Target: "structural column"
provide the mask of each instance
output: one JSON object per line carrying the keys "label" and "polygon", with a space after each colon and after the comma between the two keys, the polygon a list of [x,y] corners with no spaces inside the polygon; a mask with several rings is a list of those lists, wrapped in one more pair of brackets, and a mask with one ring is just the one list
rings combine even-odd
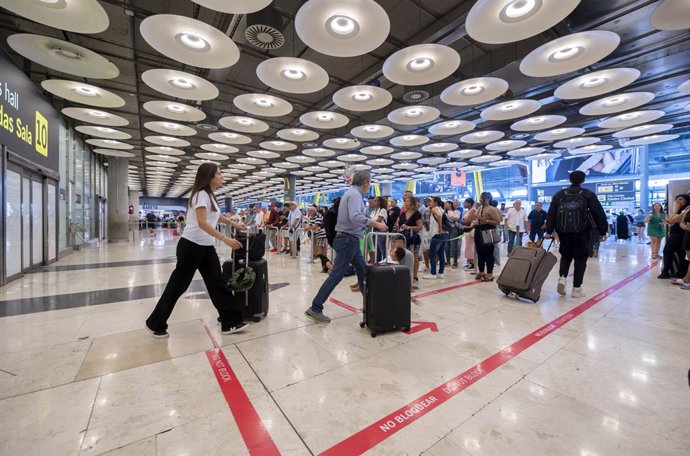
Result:
{"label": "structural column", "polygon": [[108,243],[115,243],[128,242],[128,225],[129,219],[128,208],[130,200],[128,189],[128,159],[108,157],[108,185],[107,192],[108,204],[107,209]]}
{"label": "structural column", "polygon": [[296,176],[292,175],[287,175],[289,176],[284,177],[284,199],[285,203],[296,200]]}
{"label": "structural column", "polygon": [[648,145],[644,145],[639,148],[640,174],[640,207],[646,214],[649,210],[649,172],[648,149]]}

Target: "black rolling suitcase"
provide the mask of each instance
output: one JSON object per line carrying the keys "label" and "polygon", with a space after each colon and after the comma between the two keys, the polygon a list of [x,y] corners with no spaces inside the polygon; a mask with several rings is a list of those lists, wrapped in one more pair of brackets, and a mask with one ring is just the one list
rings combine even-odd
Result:
{"label": "black rolling suitcase", "polygon": [[[230,259],[224,262],[222,267],[223,275],[226,280],[230,278],[237,268],[241,267],[248,262],[249,266],[254,270],[256,277],[254,284],[251,289],[245,292],[233,292],[241,306],[241,310],[243,317],[247,320],[252,320],[257,322],[266,317],[269,307],[269,296],[268,267],[267,262],[264,258],[254,259],[249,255],[252,250],[251,242],[255,239],[247,237],[246,241],[249,247],[237,251],[244,253],[245,258],[237,257],[233,254]],[[265,237],[261,241],[261,246],[263,244]]]}
{"label": "black rolling suitcase", "polygon": [[363,315],[363,320],[360,326],[369,328],[372,337],[384,332],[396,330],[408,331],[411,325],[411,283],[410,279],[411,273],[408,266],[393,264],[380,264],[366,267],[366,280]]}
{"label": "black rolling suitcase", "polygon": [[[544,282],[553,268],[557,264],[557,259],[555,255],[541,248],[527,247],[516,247],[508,260],[497,281],[498,286],[501,291],[507,295],[512,294],[537,302],[540,298],[541,290]],[[551,247],[552,241],[548,247]]]}

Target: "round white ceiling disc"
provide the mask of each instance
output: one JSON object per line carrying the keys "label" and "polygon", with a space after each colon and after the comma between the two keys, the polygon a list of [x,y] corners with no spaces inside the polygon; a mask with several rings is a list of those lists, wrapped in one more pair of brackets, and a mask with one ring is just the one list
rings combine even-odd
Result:
{"label": "round white ceiling disc", "polygon": [[[397,171],[395,169],[391,168],[387,168],[377,167],[374,171],[375,173],[380,174],[389,174],[394,173]],[[382,182],[387,182],[385,181],[379,181]],[[381,178],[386,178],[382,176]]]}
{"label": "round white ceiling disc", "polygon": [[307,60],[290,57],[278,57],[263,61],[257,67],[256,72],[258,77],[263,83],[272,88],[283,92],[303,94],[316,92],[326,87],[329,81],[329,76],[323,68],[316,64]]}
{"label": "round white ceiling disc", "polygon": [[389,113],[387,117],[390,122],[401,125],[420,125],[436,120],[440,115],[440,111],[437,109],[429,106],[415,105],[397,109]]}
{"label": "round white ceiling disc", "polygon": [[690,80],[688,80],[678,86],[677,90],[682,93],[689,94],[690,94]]}
{"label": "round white ceiling disc", "polygon": [[306,113],[300,116],[300,122],[305,125],[313,128],[322,129],[333,129],[343,127],[349,123],[349,118],[341,114],[328,111],[315,111]]}
{"label": "round white ceiling disc", "polygon": [[391,153],[395,150],[392,147],[376,145],[374,146],[370,146],[360,149],[360,152],[367,155],[372,155],[377,156],[386,155]]}
{"label": "round white ceiling disc", "polygon": [[145,41],[157,51],[165,56],[185,64],[200,68],[215,69],[226,68],[235,64],[239,60],[240,54],[238,47],[231,38],[217,29],[199,20],[183,16],[168,14],[157,14],[145,18],[140,25],[140,32]]}
{"label": "round white ceiling disc", "polygon": [[553,147],[558,148],[567,148],[567,149],[583,147],[597,143],[601,141],[601,139],[597,137],[578,137],[560,141],[554,144]]}
{"label": "round white ceiling disc", "polygon": [[387,13],[379,4],[372,0],[310,0],[302,5],[295,16],[295,29],[300,39],[309,47],[323,54],[338,57],[350,57],[362,55],[374,50],[384,43],[390,31],[390,22]]}
{"label": "round white ceiling disc", "polygon": [[287,161],[285,162],[275,163],[272,165],[279,168],[288,169],[296,169],[300,167],[300,165],[295,163],[288,162]]}
{"label": "round white ceiling disc", "polygon": [[195,153],[194,156],[201,159],[211,160],[218,161],[225,161],[231,159],[228,156],[220,154],[209,152],[202,152],[200,153]]}
{"label": "round white ceiling disc", "polygon": [[475,157],[468,160],[472,163],[479,163],[481,164],[495,162],[501,160],[501,156],[489,155],[485,155],[481,156]]}
{"label": "round white ceiling disc", "polygon": [[493,44],[500,44],[517,42],[541,33],[557,24],[571,13],[579,4],[581,0],[560,0],[556,1],[542,0],[479,0],[473,6],[468,14],[465,25],[468,35],[473,39],[482,43]]}
{"label": "round white ceiling disc", "polygon": [[395,137],[390,140],[390,142],[393,146],[400,147],[411,147],[420,145],[428,143],[430,140],[428,137],[420,135],[409,134]]}
{"label": "round white ceiling disc", "polygon": [[233,98],[233,104],[241,110],[250,114],[266,117],[278,117],[286,115],[292,112],[293,108],[292,104],[280,98],[271,95],[257,94],[243,94]]}
{"label": "round white ceiling disc", "polygon": [[422,149],[424,152],[435,153],[448,152],[457,149],[459,145],[452,143],[434,143],[423,146]]}
{"label": "round white ceiling disc", "polygon": [[464,168],[468,164],[464,162],[460,162],[454,161],[452,162],[445,163],[438,166],[441,168],[457,168],[455,169]]}
{"label": "round white ceiling disc", "polygon": [[251,151],[247,152],[247,156],[266,160],[278,158],[280,157],[280,154],[273,152],[265,150],[253,150],[255,151]]}
{"label": "round white ceiling disc", "polygon": [[90,136],[108,139],[120,140],[124,140],[131,139],[131,135],[127,133],[117,130],[112,129],[107,127],[83,126],[77,126],[76,129],[79,132]]}
{"label": "round white ceiling disc", "polygon": [[280,138],[289,141],[306,142],[311,141],[315,141],[319,137],[318,133],[308,130],[296,128],[288,129],[280,130],[275,134]]}
{"label": "round white ceiling disc", "polygon": [[206,118],[206,114],[202,111],[194,107],[181,103],[166,101],[150,101],[143,104],[143,108],[150,113],[156,116],[177,121],[194,122],[198,122],[203,120]]}
{"label": "round white ceiling disc", "polygon": [[504,167],[518,165],[523,165],[523,163],[517,160],[503,159],[504,160],[496,161],[489,163],[489,166],[494,167]]}
{"label": "round white ceiling disc", "polygon": [[395,164],[394,160],[381,158],[376,158],[378,159],[371,159],[366,161],[367,164],[376,167],[392,165],[394,162]]}
{"label": "round white ceiling disc", "polygon": [[528,143],[522,140],[503,140],[486,145],[486,149],[490,151],[494,151],[503,152],[523,147]]}
{"label": "round white ceiling disc", "polygon": [[549,129],[566,122],[567,118],[565,116],[557,115],[544,115],[542,116],[536,116],[513,123],[510,128],[515,131],[528,132]]}
{"label": "round white ceiling disc", "polygon": [[110,61],[96,53],[86,48],[69,42],[46,36],[31,34],[15,34],[8,37],[7,41],[10,47],[22,56],[43,66],[68,74],[83,77],[89,79],[109,79],[116,78],[120,73],[118,68]]}
{"label": "round white ceiling disc", "polygon": [[189,142],[183,139],[169,136],[146,136],[145,139],[148,142],[159,145],[163,146],[174,147],[187,147],[191,145]]}
{"label": "round white ceiling disc", "polygon": [[438,136],[447,136],[461,134],[472,130],[477,127],[473,122],[462,120],[452,120],[438,123],[429,127],[428,131],[432,134]]}
{"label": "round white ceiling disc", "polygon": [[542,153],[546,150],[540,147],[523,147],[525,148],[516,149],[508,152],[507,155],[514,157],[526,157]]}
{"label": "round white ceiling disc", "polygon": [[[156,161],[152,159],[156,157],[155,155],[149,155],[145,157],[151,160],[147,160],[147,171],[152,167],[156,169],[163,168],[176,168],[177,166],[175,163],[167,161]],[[170,159],[174,159],[178,161],[182,160],[177,157],[169,157]]]}
{"label": "round white ceiling disc", "polygon": [[237,159],[237,162],[240,163],[250,165],[263,165],[267,163],[267,161],[266,160],[250,157],[246,157],[248,158],[241,158]]}
{"label": "round white ceiling disc", "polygon": [[456,159],[465,160],[476,157],[478,157],[482,154],[482,150],[466,149],[457,150],[448,154],[448,158],[452,158]]}
{"label": "round white ceiling disc", "polygon": [[302,152],[303,155],[320,158],[325,158],[334,156],[336,153],[330,149],[320,148],[312,148],[308,149],[304,149]]}
{"label": "round white ceiling disc", "polygon": [[570,149],[568,152],[572,155],[586,155],[605,151],[614,148],[610,145],[590,145],[583,147],[574,149]]}
{"label": "round white ceiling disc", "polygon": [[260,147],[270,150],[277,151],[281,151],[283,152],[295,150],[298,147],[294,144],[282,141],[265,141],[260,143]]}
{"label": "round white ceiling disc", "polygon": [[130,158],[135,157],[135,154],[121,150],[103,149],[97,148],[99,149],[93,149],[93,152],[102,155],[121,158]]}
{"label": "round white ceiling disc", "polygon": [[491,106],[481,111],[481,116],[483,120],[501,121],[523,117],[531,114],[540,109],[542,105],[539,101],[526,99],[518,99],[504,102]]}
{"label": "round white ceiling disc", "polygon": [[156,121],[154,122],[146,122],[144,125],[145,128],[155,132],[160,133],[165,135],[176,136],[193,136],[197,133],[193,128],[180,124],[172,122]]}
{"label": "round white ceiling disc", "polygon": [[653,144],[675,140],[680,136],[676,134],[667,134],[665,135],[653,135],[645,136],[631,140],[625,146],[635,146]]}
{"label": "round white ceiling disc", "polygon": [[74,119],[81,121],[104,126],[117,127],[125,126],[129,124],[129,121],[122,117],[96,109],[82,108],[75,108],[71,107],[62,109],[61,112],[65,115]]}
{"label": "round white ceiling disc", "polygon": [[332,138],[322,142],[325,147],[344,150],[353,149],[360,146],[359,141],[349,138]]}
{"label": "round white ceiling disc", "polygon": [[219,124],[223,127],[230,130],[246,133],[259,133],[267,131],[269,128],[268,124],[260,120],[242,116],[228,116],[220,119]]}
{"label": "round white ceiling disc", "polygon": [[615,50],[620,41],[619,35],[613,32],[600,30],[595,30],[572,34],[551,41],[539,47],[526,56],[520,63],[520,71],[527,76],[536,77],[549,77],[566,74],[589,66],[601,60]]}
{"label": "round white ceiling disc", "polygon": [[414,163],[402,162],[404,163],[399,163],[392,165],[392,168],[396,169],[409,170],[413,170],[419,168],[418,164]]}
{"label": "round white ceiling disc", "polygon": [[392,95],[386,90],[379,87],[368,85],[358,85],[343,88],[337,91],[333,96],[333,103],[343,109],[360,112],[365,111],[374,111],[388,106],[392,101]]}
{"label": "round white ceiling disc", "polygon": [[342,155],[337,157],[337,161],[338,160],[346,162],[358,162],[362,161],[367,160],[367,156],[358,154],[350,153],[352,154],[348,154]]}
{"label": "round white ceiling disc", "polygon": [[87,139],[85,143],[101,148],[113,149],[122,150],[129,150],[134,149],[134,146],[116,140],[108,139]]}
{"label": "round white ceiling disc", "polygon": [[604,129],[615,129],[628,128],[637,125],[652,122],[665,115],[665,111],[655,110],[648,110],[644,111],[636,111],[618,115],[607,119],[599,123],[597,127]]}
{"label": "round white ceiling disc", "polygon": [[352,129],[351,134],[356,137],[364,139],[379,139],[384,138],[390,136],[395,132],[393,128],[387,126],[379,125],[363,125]]}
{"label": "round white ceiling disc", "polygon": [[472,144],[484,144],[492,142],[497,141],[504,137],[506,134],[500,131],[490,130],[485,130],[472,133],[465,135],[460,138],[461,142]]}
{"label": "round white ceiling disc", "polygon": [[417,163],[425,165],[433,166],[437,166],[441,164],[446,162],[448,160],[444,157],[427,157],[417,160]]}
{"label": "round white ceiling disc", "polygon": [[54,28],[70,32],[89,34],[101,33],[109,27],[109,19],[106,12],[97,0],[58,0],[52,1],[30,0],[0,0],[0,6],[22,17]]}
{"label": "round white ceiling disc", "polygon": [[[297,155],[299,156],[291,156],[286,158],[286,161],[293,163],[300,164],[304,164],[313,163],[317,161],[315,158],[301,155]],[[276,164],[277,167],[280,164]]]}
{"label": "round white ceiling disc", "polygon": [[652,26],[659,30],[682,30],[690,28],[690,1],[686,0],[663,0],[656,8],[650,20]]}
{"label": "round white ceiling disc", "polygon": [[[319,166],[313,165],[315,166],[308,166],[303,169],[306,171],[308,171],[314,173],[320,173],[328,170],[327,168]],[[327,175],[328,177],[332,177],[331,175]]]}
{"label": "round white ceiling disc", "polygon": [[617,138],[629,138],[641,136],[646,136],[655,134],[666,131],[675,127],[671,124],[651,124],[649,125],[641,125],[630,128],[614,133],[613,136]]}
{"label": "round white ceiling disc", "polygon": [[155,160],[157,162],[169,162],[172,164],[182,161],[179,157],[167,155],[146,155],[145,159],[146,158],[151,160]]}
{"label": "round white ceiling disc", "polygon": [[150,146],[145,148],[146,151],[155,154],[163,155],[180,156],[185,155],[184,151],[178,149],[165,146]]}
{"label": "round white ceiling disc", "polygon": [[540,154],[532,155],[528,157],[524,157],[525,159],[530,160],[549,160],[561,157],[561,154],[557,153],[542,153]]}
{"label": "round white ceiling disc", "polygon": [[195,160],[190,160],[190,162],[191,164],[200,165],[207,163],[212,163],[218,165],[220,165],[220,162],[215,161],[211,160],[201,159],[197,159]]}
{"label": "round white ceiling disc", "polygon": [[534,136],[534,139],[538,141],[556,141],[570,138],[581,135],[585,132],[585,128],[573,127],[568,128],[560,128],[540,133]]}
{"label": "round white ceiling disc", "polygon": [[250,137],[236,133],[230,132],[217,132],[211,133],[208,136],[210,140],[226,144],[236,145],[247,144],[251,143],[252,139]]}
{"label": "round white ceiling disc", "polygon": [[144,83],[152,89],[175,98],[198,101],[210,100],[215,98],[219,95],[219,91],[216,86],[204,79],[192,74],[170,69],[152,69],[144,72],[141,76]]}
{"label": "round white ceiling disc", "polygon": [[233,146],[225,144],[217,143],[212,143],[208,144],[203,144],[199,147],[204,150],[209,152],[227,154],[231,154],[239,152],[239,149]]}
{"label": "round white ceiling disc", "polygon": [[125,105],[125,100],[114,93],[95,86],[75,81],[51,79],[42,81],[41,86],[47,91],[61,98],[78,103],[96,107],[109,108],[113,108],[120,107]]}
{"label": "round white ceiling disc", "polygon": [[328,160],[320,162],[317,165],[329,168],[337,168],[346,166],[346,164],[342,162],[335,160]]}
{"label": "round white ceiling disc", "polygon": [[583,115],[596,116],[608,115],[637,108],[651,101],[655,98],[655,94],[651,92],[631,92],[611,96],[591,102],[580,108],[579,113]]}
{"label": "round white ceiling disc", "polygon": [[235,168],[243,170],[251,170],[256,169],[256,166],[251,164],[239,162],[239,159],[237,164],[229,165]]}
{"label": "round white ceiling disc", "polygon": [[393,154],[389,157],[396,160],[414,160],[422,157],[424,155],[418,152],[408,151],[404,151],[402,152],[398,152],[394,154]]}
{"label": "round white ceiling disc", "polygon": [[470,106],[485,103],[497,98],[507,91],[509,86],[505,80],[499,78],[487,77],[481,77],[466,80],[453,84],[445,89],[441,94],[441,99],[444,103],[455,106]]}
{"label": "round white ceiling disc", "polygon": [[234,0],[230,1],[226,0],[192,0],[197,4],[213,10],[225,13],[238,14],[247,14],[259,11],[268,6],[273,0]]}
{"label": "round white ceiling disc", "polygon": [[589,73],[573,79],[561,85],[555,90],[554,95],[559,98],[564,99],[579,99],[593,97],[603,95],[610,92],[618,90],[634,82],[641,74],[639,70],[632,68],[612,68]]}
{"label": "round white ceiling disc", "polygon": [[482,171],[486,169],[486,168],[479,165],[470,165],[464,168],[463,167],[463,171],[468,172]]}
{"label": "round white ceiling disc", "polygon": [[390,56],[383,64],[383,74],[389,80],[397,84],[408,86],[413,86],[429,84],[442,80],[453,74],[460,64],[460,55],[453,49],[445,45],[433,44],[420,44],[401,49]]}

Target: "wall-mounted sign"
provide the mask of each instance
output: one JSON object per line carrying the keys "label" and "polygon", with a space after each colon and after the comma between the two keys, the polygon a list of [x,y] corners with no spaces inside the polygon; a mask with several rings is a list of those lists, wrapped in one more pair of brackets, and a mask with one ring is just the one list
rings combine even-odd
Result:
{"label": "wall-mounted sign", "polygon": [[57,173],[59,169],[59,118],[58,114],[49,102],[44,98],[39,90],[0,48],[0,143],[4,144],[14,153],[34,163]]}
{"label": "wall-mounted sign", "polygon": [[596,193],[602,204],[612,204],[618,202],[634,202],[636,198],[635,180],[629,180],[627,181],[620,181],[604,183],[596,183]]}

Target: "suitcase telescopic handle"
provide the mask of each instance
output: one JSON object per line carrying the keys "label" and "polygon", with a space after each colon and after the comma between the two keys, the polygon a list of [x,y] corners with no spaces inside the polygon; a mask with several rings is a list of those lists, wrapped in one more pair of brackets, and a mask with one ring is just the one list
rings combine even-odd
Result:
{"label": "suitcase telescopic handle", "polygon": [[[365,247],[368,246],[369,238],[374,237],[375,252],[377,251],[378,237],[382,237],[386,238],[386,243],[388,238],[403,236],[399,233],[395,232],[373,232],[373,231],[366,234],[365,239]],[[388,260],[388,256],[386,254],[386,264],[389,264]]]}

